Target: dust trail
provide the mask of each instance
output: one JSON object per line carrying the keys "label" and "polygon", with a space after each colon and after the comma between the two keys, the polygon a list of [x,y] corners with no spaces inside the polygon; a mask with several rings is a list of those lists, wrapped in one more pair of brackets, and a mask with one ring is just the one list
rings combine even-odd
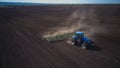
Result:
{"label": "dust trail", "polygon": [[[102,29],[101,29],[99,25],[100,25],[99,22],[99,18],[98,20],[97,15],[95,11],[95,8],[89,8],[91,7],[87,8],[89,7],[85,7],[81,9],[76,9],[70,16],[67,20],[66,18],[66,22],[64,22],[64,26],[57,27],[53,28],[48,32],[44,34],[43,38],[52,37],[59,35],[59,34],[72,33],[76,31],[82,31],[86,34],[85,35],[91,38],[97,33],[100,33],[98,32],[104,30]],[[105,32],[107,31],[102,31]]]}

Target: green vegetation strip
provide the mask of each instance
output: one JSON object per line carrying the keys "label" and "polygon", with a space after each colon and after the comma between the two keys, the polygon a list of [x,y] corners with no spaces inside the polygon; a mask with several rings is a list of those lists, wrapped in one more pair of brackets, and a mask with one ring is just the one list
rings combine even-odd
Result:
{"label": "green vegetation strip", "polygon": [[74,33],[63,33],[65,34],[60,34],[56,36],[52,37],[49,37],[47,38],[48,42],[52,42],[65,40],[69,39],[73,34]]}

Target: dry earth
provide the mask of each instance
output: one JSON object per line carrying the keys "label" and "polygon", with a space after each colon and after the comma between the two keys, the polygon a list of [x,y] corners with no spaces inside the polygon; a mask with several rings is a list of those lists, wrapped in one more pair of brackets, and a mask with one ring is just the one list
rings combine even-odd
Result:
{"label": "dry earth", "polygon": [[[37,6],[15,6],[3,8],[2,6],[0,9],[0,64],[1,68],[120,68],[120,16],[120,5],[41,5]],[[52,43],[47,42],[44,38],[45,35],[51,34],[58,33],[62,31],[64,32],[77,31],[77,30],[84,31],[88,37],[90,37],[95,43],[97,47],[93,49],[87,50],[83,50],[81,47],[77,46],[73,46],[63,41]]]}

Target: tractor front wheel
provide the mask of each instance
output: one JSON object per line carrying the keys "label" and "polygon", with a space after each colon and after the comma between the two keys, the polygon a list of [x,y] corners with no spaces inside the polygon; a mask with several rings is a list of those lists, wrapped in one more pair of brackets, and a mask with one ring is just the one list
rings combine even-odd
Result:
{"label": "tractor front wheel", "polygon": [[87,45],[84,41],[81,47],[83,48],[81,49],[87,49]]}

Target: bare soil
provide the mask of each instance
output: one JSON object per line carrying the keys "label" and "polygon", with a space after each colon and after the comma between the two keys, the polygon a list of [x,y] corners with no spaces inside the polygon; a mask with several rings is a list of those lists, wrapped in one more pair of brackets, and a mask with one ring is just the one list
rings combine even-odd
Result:
{"label": "bare soil", "polygon": [[[0,64],[1,68],[120,68],[120,16],[120,5],[39,5],[37,6],[15,6],[4,8],[0,8]],[[53,31],[55,32],[59,30],[56,28],[67,28],[75,24],[75,26],[77,22],[78,23],[84,26],[76,26],[82,31],[87,32],[88,36],[89,37],[93,40],[96,45],[96,48],[92,49],[84,50],[80,47],[78,46],[73,46],[63,41],[52,43],[50,43],[43,38],[43,35],[47,32]]]}

